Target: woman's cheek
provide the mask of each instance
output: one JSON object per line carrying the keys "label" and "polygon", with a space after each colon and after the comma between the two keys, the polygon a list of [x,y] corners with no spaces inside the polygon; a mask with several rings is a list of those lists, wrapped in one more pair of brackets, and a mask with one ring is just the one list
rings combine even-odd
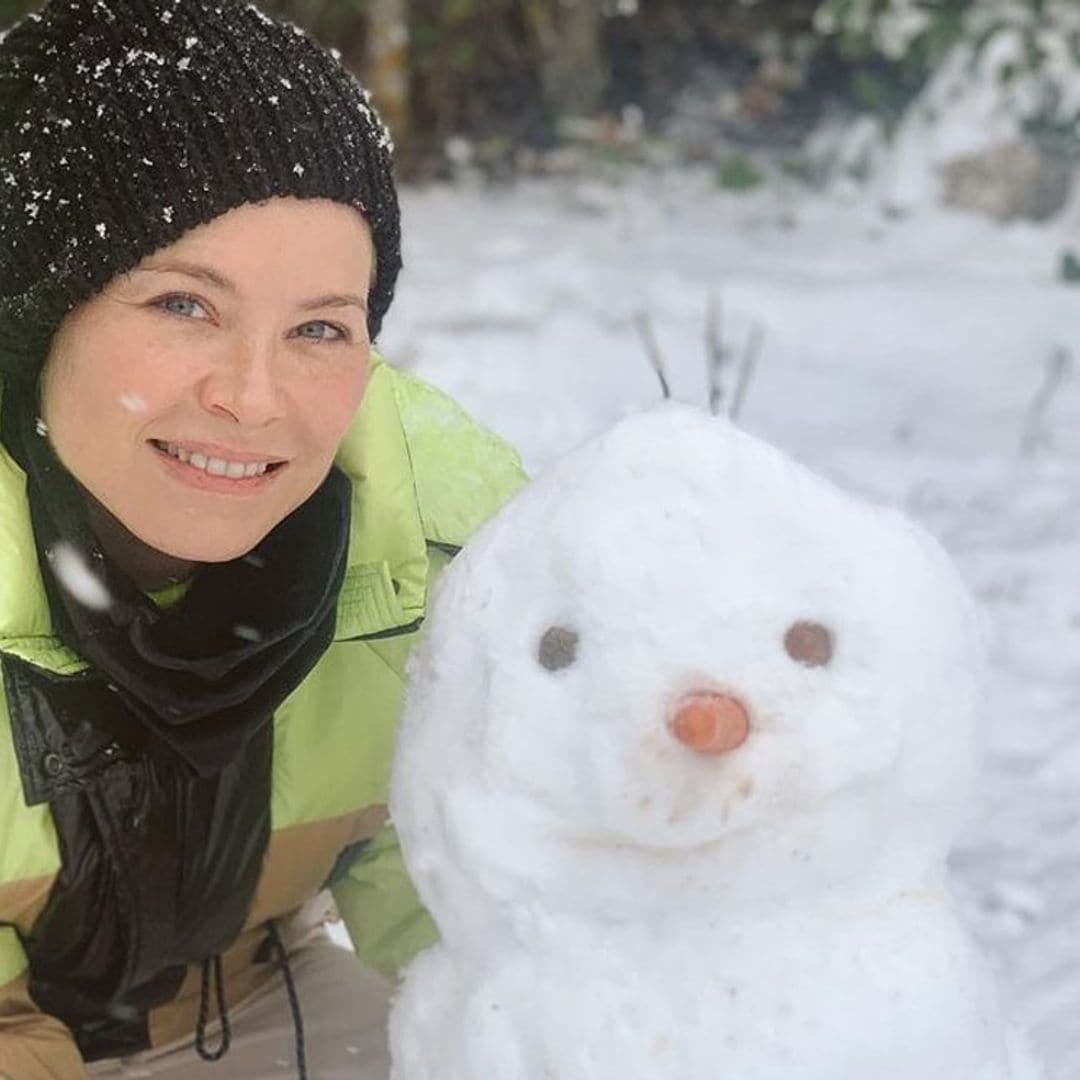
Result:
{"label": "woman's cheek", "polygon": [[362,365],[342,369],[320,388],[317,401],[309,411],[317,426],[324,429],[331,426],[337,434],[335,443],[343,437],[362,402],[370,377],[370,358],[366,357]]}

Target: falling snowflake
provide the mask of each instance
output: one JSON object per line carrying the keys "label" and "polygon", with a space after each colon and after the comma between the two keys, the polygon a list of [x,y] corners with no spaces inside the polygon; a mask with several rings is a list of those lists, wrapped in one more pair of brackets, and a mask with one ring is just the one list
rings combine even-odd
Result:
{"label": "falling snowflake", "polygon": [[61,542],[49,549],[48,556],[58,582],[73,598],[84,606],[96,611],[106,611],[111,605],[111,598],[108,591],[99,578],[94,575],[87,563],[83,554],[74,546],[65,542]]}

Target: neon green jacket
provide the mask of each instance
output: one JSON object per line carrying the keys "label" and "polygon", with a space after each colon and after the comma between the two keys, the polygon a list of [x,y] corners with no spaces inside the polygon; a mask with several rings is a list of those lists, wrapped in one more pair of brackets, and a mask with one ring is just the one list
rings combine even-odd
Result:
{"label": "neon green jacket", "polygon": [[[253,959],[266,920],[283,920],[285,939],[303,932],[313,898],[349,850],[361,851],[333,888],[333,899],[363,960],[391,973],[436,937],[408,879],[385,811],[393,736],[402,697],[405,662],[419,627],[433,580],[455,550],[525,480],[519,460],[507,445],[472,422],[462,410],[437,390],[376,360],[362,406],[339,450],[338,464],[353,482],[354,497],[348,565],[338,604],[336,638],[311,672],[275,713],[270,843],[245,930],[223,957],[229,1003],[239,1002],[273,974]],[[0,1071],[22,1080],[76,1080],[84,1069],[68,1028],[37,1010],[27,993],[27,962],[20,941],[43,909],[61,861],[49,805],[25,806],[4,695],[0,694]],[[31,529],[22,471],[0,447],[0,650],[51,671],[71,675],[87,665],[54,638]],[[174,1001],[149,1014],[149,1045],[160,1045],[194,1030],[200,971],[192,967]]]}

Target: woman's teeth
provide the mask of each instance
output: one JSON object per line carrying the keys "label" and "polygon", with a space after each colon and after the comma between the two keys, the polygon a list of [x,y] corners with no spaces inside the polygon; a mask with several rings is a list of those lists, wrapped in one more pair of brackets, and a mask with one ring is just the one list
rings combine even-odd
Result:
{"label": "woman's teeth", "polygon": [[166,451],[169,455],[211,475],[227,477],[233,479],[249,478],[262,475],[266,472],[271,462],[267,462],[244,464],[206,456],[197,452],[191,452],[172,443],[159,443],[158,446]]}

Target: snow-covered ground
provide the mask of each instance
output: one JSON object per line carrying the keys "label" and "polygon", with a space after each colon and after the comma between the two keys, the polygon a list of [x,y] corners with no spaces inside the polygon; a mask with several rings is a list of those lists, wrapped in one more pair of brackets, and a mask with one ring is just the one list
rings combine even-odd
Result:
{"label": "snow-covered ground", "polygon": [[[706,402],[706,313],[712,308],[733,358],[724,373],[728,396],[753,327],[761,327],[760,358],[739,418],[743,425],[852,489],[903,507],[936,533],[954,555],[989,617],[992,663],[985,708],[986,770],[971,827],[954,859],[958,888],[975,930],[999,962],[1004,984],[1055,1080],[1080,1077],[1080,798],[1080,287],[1062,285],[1053,276],[1063,246],[1080,241],[1077,216],[1052,226],[1000,228],[974,218],[932,213],[902,221],[885,220],[871,208],[792,193],[724,194],[703,173],[639,173],[611,183],[554,180],[501,191],[446,187],[405,192],[406,273],[380,345],[388,357],[449,391],[481,420],[516,443],[532,471],[630,411],[651,405],[661,394],[639,334],[643,312],[654,330],[675,398]],[[1056,350],[1071,350],[1075,367],[1033,426],[1029,414]]]}

